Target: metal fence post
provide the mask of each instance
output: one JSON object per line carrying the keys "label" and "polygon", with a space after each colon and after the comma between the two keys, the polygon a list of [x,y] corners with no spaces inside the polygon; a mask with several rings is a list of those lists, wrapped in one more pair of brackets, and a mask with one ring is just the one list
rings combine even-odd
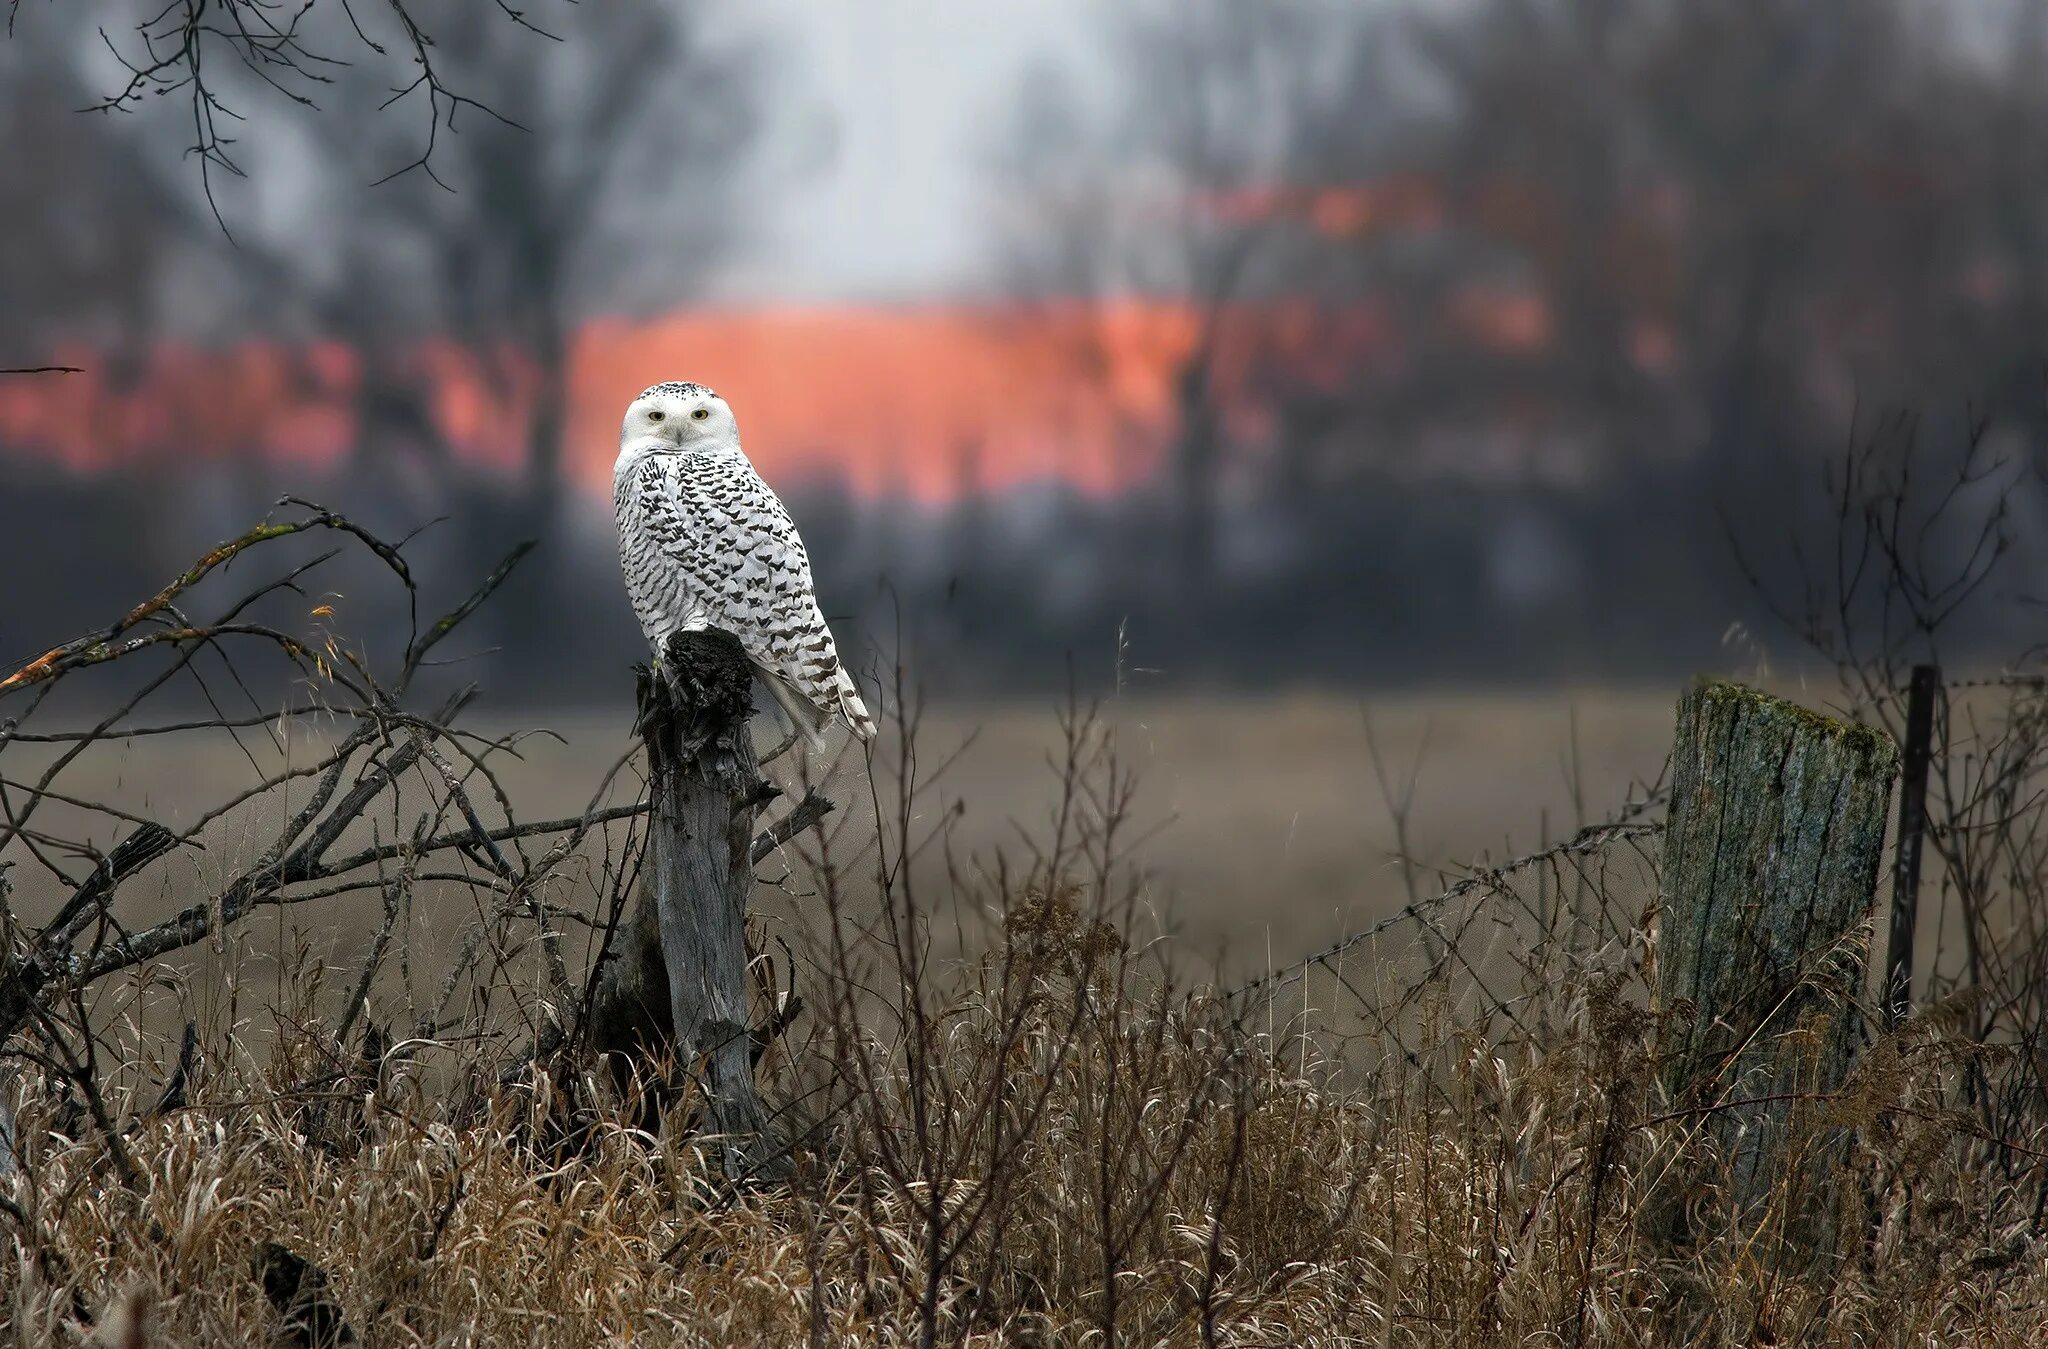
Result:
{"label": "metal fence post", "polygon": [[1931,760],[1934,701],[1941,682],[1938,666],[1917,664],[1911,671],[1905,739],[1903,744],[1894,876],[1883,1003],[1888,1028],[1895,1026],[1910,1011],[1912,967],[1920,872],[1927,818],[1925,800]]}

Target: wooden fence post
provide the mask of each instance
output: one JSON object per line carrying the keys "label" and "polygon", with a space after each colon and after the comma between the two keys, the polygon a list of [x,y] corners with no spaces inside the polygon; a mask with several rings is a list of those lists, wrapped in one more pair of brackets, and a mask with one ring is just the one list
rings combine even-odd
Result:
{"label": "wooden fence post", "polygon": [[1911,674],[1898,810],[1898,825],[1883,1004],[1888,1026],[1895,1026],[1911,1008],[1911,979],[1920,874],[1926,828],[1926,794],[1931,762],[1934,704],[1940,685],[1940,669],[1932,665],[1915,665]]}
{"label": "wooden fence post", "polygon": [[704,1096],[703,1120],[720,1141],[725,1172],[734,1176],[759,1174],[771,1149],[766,1136],[766,1114],[754,1084],[744,920],[754,875],[751,851],[756,817],[766,797],[750,731],[753,673],[736,639],[720,631],[681,633],[672,639],[664,662],[667,681],[652,685],[643,698],[641,722],[650,760],[652,807],[646,878],[659,928],[678,1063],[695,1072]]}
{"label": "wooden fence post", "polygon": [[[1797,1099],[1838,1089],[1847,1073],[1855,1011],[1848,1001],[1862,992],[1866,957],[1853,934],[1871,916],[1898,754],[1883,731],[1845,724],[1728,681],[1702,680],[1681,697],[1674,748],[1658,945],[1660,1003],[1667,1010],[1691,1009],[1675,1021],[1680,1037],[1666,1063],[1666,1082],[1681,1106],[1714,1107],[1706,1116],[1710,1128],[1732,1151],[1736,1203],[1746,1206],[1766,1195],[1785,1174],[1780,1148]],[[1816,1038],[1784,1035],[1804,1023]]]}

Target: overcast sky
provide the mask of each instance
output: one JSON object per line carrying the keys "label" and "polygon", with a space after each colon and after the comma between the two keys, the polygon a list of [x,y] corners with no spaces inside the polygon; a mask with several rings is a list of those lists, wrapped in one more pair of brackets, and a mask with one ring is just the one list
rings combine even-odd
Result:
{"label": "overcast sky", "polygon": [[737,258],[719,292],[728,299],[914,299],[979,289],[985,257],[975,235],[985,204],[978,175],[1024,70],[1036,59],[1053,58],[1085,77],[1103,0],[764,0],[729,12],[728,22],[766,28],[771,54],[763,103],[772,115],[764,150],[764,226],[754,245]]}
{"label": "overcast sky", "polygon": [[[999,142],[1026,71],[1035,63],[1056,62],[1091,96],[1108,91],[1114,76],[1095,55],[1117,0],[660,0],[698,11],[709,37],[758,53],[757,97],[762,119],[742,243],[711,294],[727,301],[914,300],[986,289],[988,251],[976,237],[993,196],[982,187],[991,150]],[[231,215],[289,217],[325,187],[293,172],[286,152],[249,180],[224,184]],[[70,34],[95,86],[119,87],[123,73],[92,25],[80,25]],[[147,102],[148,126],[167,147],[187,134],[175,99]],[[282,105],[245,91],[238,104],[273,112]],[[196,175],[190,161],[167,157],[170,172]],[[370,71],[374,67],[338,37],[337,47]],[[273,115],[262,124],[270,135],[286,120]],[[29,59],[33,50],[7,46],[4,53]],[[161,6],[134,0],[137,15]],[[132,43],[130,31],[117,24],[112,31]],[[542,23],[554,11],[535,7]]]}

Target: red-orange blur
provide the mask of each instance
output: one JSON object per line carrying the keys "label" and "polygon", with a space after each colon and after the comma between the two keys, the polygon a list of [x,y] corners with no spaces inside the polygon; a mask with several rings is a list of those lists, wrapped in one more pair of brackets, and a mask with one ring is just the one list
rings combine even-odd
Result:
{"label": "red-orange blur", "polygon": [[[1051,478],[1091,493],[1114,493],[1151,474],[1172,432],[1177,374],[1201,343],[1204,315],[1183,301],[1138,299],[1021,304],[803,305],[695,309],[645,321],[597,320],[571,343],[565,463],[575,482],[605,491],[623,407],[645,385],[689,378],[717,389],[736,407],[749,453],[774,482],[836,477],[861,495],[896,494],[936,503],[962,489],[962,464],[971,458],[982,491]],[[82,374],[0,381],[0,448],[91,474],[146,460],[192,462],[255,460],[314,468],[337,466],[351,450],[360,362],[355,352],[335,342],[298,347],[253,341],[219,350],[161,343],[116,375],[93,350],[55,349],[48,359],[85,368]],[[1210,345],[1221,404],[1246,429],[1262,424],[1249,387],[1254,361],[1312,383],[1335,382],[1390,351],[1394,338],[1375,307],[1355,303],[1336,313],[1292,300],[1225,309]],[[510,474],[521,470],[533,383],[531,367],[503,353],[478,353],[450,342],[425,342],[406,355],[405,367],[427,391],[437,430],[462,462]],[[1536,295],[1468,296],[1471,312],[1452,316],[1484,344],[1520,350],[1549,341],[1548,312]]]}

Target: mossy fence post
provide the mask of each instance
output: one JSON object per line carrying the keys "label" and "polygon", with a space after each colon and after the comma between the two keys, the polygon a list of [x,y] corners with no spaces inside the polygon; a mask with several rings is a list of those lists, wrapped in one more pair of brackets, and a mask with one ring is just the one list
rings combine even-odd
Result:
{"label": "mossy fence post", "polygon": [[1735,1203],[1746,1210],[1790,1174],[1785,1154],[1795,1113],[1838,1090],[1848,1073],[1856,1011],[1866,972],[1865,926],[1872,914],[1898,753],[1884,732],[1831,720],[1792,703],[1725,681],[1703,679],[1681,697],[1674,748],[1658,945],[1659,1003],[1673,1018],[1664,1078],[1678,1109],[1696,1109],[1731,1161]]}

